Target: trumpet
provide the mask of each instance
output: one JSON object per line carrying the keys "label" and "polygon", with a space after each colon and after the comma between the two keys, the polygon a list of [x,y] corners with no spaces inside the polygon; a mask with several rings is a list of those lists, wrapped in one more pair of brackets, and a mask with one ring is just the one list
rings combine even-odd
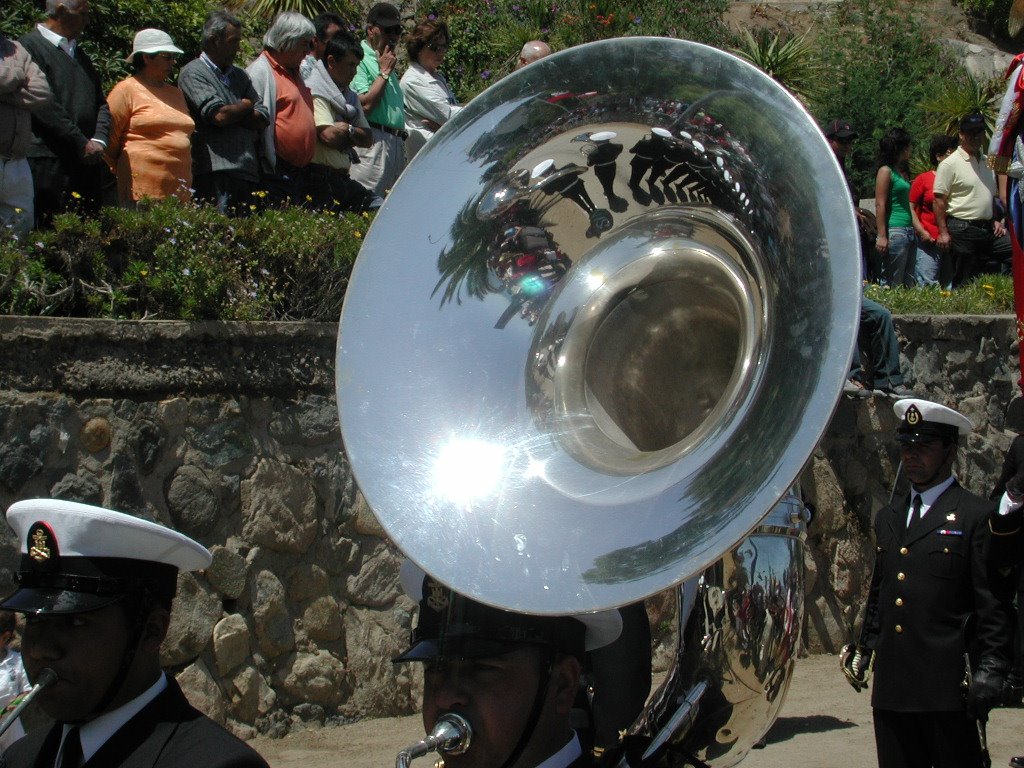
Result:
{"label": "trumpet", "polygon": [[470,746],[472,731],[470,724],[465,718],[455,713],[446,713],[439,718],[430,735],[401,751],[396,758],[396,768],[408,768],[411,761],[416,758],[435,751],[444,754],[451,754],[456,755],[465,752]]}
{"label": "trumpet", "polygon": [[12,709],[8,712],[0,724],[0,737],[6,732],[20,716],[22,712],[36,697],[43,690],[58,681],[58,675],[50,668],[43,668],[40,673],[35,684],[25,695],[11,702]]}

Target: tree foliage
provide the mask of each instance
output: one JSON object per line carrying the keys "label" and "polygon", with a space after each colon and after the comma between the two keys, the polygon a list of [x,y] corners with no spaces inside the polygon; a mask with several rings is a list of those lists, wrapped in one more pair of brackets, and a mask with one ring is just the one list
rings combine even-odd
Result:
{"label": "tree foliage", "polygon": [[923,103],[938,92],[944,79],[963,75],[961,66],[949,58],[935,41],[928,37],[920,20],[894,0],[843,0],[821,11],[816,42],[823,69],[824,88],[812,102],[812,111],[822,123],[835,118],[850,120],[860,134],[847,163],[857,193],[866,196],[873,190],[875,159],[879,139],[891,127],[902,126],[912,133],[919,144],[928,138],[928,116]]}

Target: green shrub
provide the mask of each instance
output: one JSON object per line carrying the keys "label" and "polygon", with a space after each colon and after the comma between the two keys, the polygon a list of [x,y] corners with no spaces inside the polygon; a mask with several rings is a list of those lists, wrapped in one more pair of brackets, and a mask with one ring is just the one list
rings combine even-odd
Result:
{"label": "green shrub", "polygon": [[822,124],[833,118],[843,118],[852,122],[860,134],[847,162],[854,188],[860,197],[873,197],[875,162],[879,139],[891,127],[902,126],[911,132],[918,144],[928,142],[928,116],[922,103],[939,92],[941,84],[948,78],[961,76],[962,66],[948,58],[936,42],[929,38],[920,19],[895,0],[842,0],[821,10],[816,41],[823,70],[823,88],[811,103],[812,111]]}
{"label": "green shrub", "polygon": [[297,208],[267,211],[240,219],[226,218],[210,207],[186,205],[170,200],[133,210],[106,207],[95,220],[70,213],[56,217],[52,232],[35,232],[20,244],[9,236],[0,239],[0,312],[12,314],[200,320],[337,320],[351,268],[370,221],[367,216],[316,213]]}
{"label": "green shrub", "polygon": [[721,18],[729,0],[652,0],[639,6],[626,0],[488,0],[481,6],[454,0],[428,0],[420,5],[418,18],[430,15],[444,17],[451,31],[451,46],[442,70],[462,102],[467,101],[513,68],[523,43],[535,39],[545,40],[556,50],[610,37],[644,35],[679,37],[727,48],[735,41]]}

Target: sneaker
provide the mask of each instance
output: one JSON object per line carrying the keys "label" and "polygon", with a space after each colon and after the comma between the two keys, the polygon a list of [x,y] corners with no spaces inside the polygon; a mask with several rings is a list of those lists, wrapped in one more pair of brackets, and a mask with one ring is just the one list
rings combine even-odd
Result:
{"label": "sneaker", "polygon": [[865,399],[871,397],[872,391],[862,382],[851,378],[846,381],[843,387],[843,394],[848,397],[859,399]]}

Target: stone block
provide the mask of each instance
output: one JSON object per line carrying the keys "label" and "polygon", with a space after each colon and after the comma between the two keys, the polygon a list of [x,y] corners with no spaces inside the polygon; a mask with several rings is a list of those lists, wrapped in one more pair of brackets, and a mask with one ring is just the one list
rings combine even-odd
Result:
{"label": "stone block", "polygon": [[261,689],[267,686],[255,666],[247,665],[238,671],[231,680],[230,691],[230,710],[233,716],[244,723],[254,723],[260,712],[260,695]]}
{"label": "stone block", "polygon": [[337,408],[334,399],[316,395],[309,396],[300,404],[287,407],[276,413],[271,419],[269,425],[270,434],[280,443],[290,445],[316,446],[338,441],[340,437]]}
{"label": "stone block", "polygon": [[249,629],[243,616],[239,614],[232,614],[221,619],[215,626],[213,630],[213,649],[218,673],[222,676],[227,676],[245,661],[250,658],[251,652],[250,642],[251,638]]}
{"label": "stone block", "polygon": [[261,651],[268,659],[272,659],[295,648],[295,640],[284,587],[275,574],[267,569],[258,573],[254,581],[252,605],[257,640]]}
{"label": "stone block", "polygon": [[80,431],[79,438],[84,449],[90,453],[98,453],[106,449],[110,446],[112,438],[112,430],[110,422],[105,417],[94,417],[85,422]]}
{"label": "stone block", "polygon": [[241,499],[244,522],[243,534],[249,541],[274,551],[295,554],[304,553],[313,542],[318,532],[317,501],[309,479],[297,468],[272,459],[265,459],[260,461],[252,477],[241,482]]}
{"label": "stone block", "polygon": [[113,455],[111,465],[109,503],[112,508],[119,511],[145,517],[149,509],[139,481],[138,471],[130,456],[124,452],[118,452]]}
{"label": "stone block", "polygon": [[340,606],[332,596],[324,596],[314,600],[304,609],[302,617],[303,625],[308,636],[314,640],[324,642],[337,641],[342,635],[342,618]]}
{"label": "stone block", "polygon": [[35,452],[27,444],[13,441],[0,448],[0,484],[11,493],[15,493],[43,468],[43,464]]}
{"label": "stone block", "polygon": [[345,715],[381,717],[416,712],[421,679],[403,668],[420,665],[392,664],[389,660],[405,649],[409,634],[409,623],[412,617],[411,600],[402,604],[402,610],[380,611],[350,606],[344,615],[344,629],[349,670],[358,670],[358,675],[353,676],[353,689],[343,709]]}
{"label": "stone block", "polygon": [[346,584],[347,599],[354,604],[370,607],[381,608],[389,606],[401,592],[398,575],[401,564],[401,556],[384,542],[378,542],[370,546],[364,547],[364,557],[359,571],[348,577]]}
{"label": "stone block", "polygon": [[245,589],[248,571],[248,565],[244,557],[237,552],[223,546],[215,546],[211,548],[212,560],[211,564],[205,571],[206,578],[214,589],[221,595],[229,599],[236,599],[242,595]]}
{"label": "stone block", "polygon": [[216,486],[209,476],[199,467],[188,465],[181,465],[176,471],[168,487],[166,495],[167,506],[176,527],[187,535],[197,538],[201,538],[215,527],[220,517],[221,505]]}
{"label": "stone block", "polygon": [[291,701],[318,704],[334,710],[346,699],[349,690],[345,666],[342,661],[324,649],[312,653],[300,652],[292,655],[274,679]]}
{"label": "stone block", "polygon": [[69,473],[51,487],[49,495],[53,498],[95,505],[102,505],[103,499],[103,492],[99,482],[96,477],[85,471],[81,470],[76,474]]}
{"label": "stone block", "polygon": [[353,527],[357,533],[368,536],[373,536],[386,539],[387,535],[384,529],[361,493],[357,493],[353,509]]}
{"label": "stone block", "polygon": [[191,661],[200,655],[210,643],[215,625],[221,618],[223,611],[221,602],[217,596],[207,590],[192,573],[178,573],[178,593],[175,599],[169,629],[161,649],[161,662],[163,666],[175,666]]}
{"label": "stone block", "polygon": [[227,704],[219,686],[201,660],[197,660],[178,675],[176,679],[191,704],[197,709],[215,721],[223,725],[226,721],[227,711]]}
{"label": "stone block", "polygon": [[288,595],[290,600],[297,602],[304,602],[328,594],[330,589],[329,578],[326,572],[316,564],[303,563],[288,571]]}
{"label": "stone block", "polygon": [[159,419],[162,424],[168,427],[180,426],[186,423],[188,416],[188,402],[185,398],[177,397],[159,402],[157,413]]}

